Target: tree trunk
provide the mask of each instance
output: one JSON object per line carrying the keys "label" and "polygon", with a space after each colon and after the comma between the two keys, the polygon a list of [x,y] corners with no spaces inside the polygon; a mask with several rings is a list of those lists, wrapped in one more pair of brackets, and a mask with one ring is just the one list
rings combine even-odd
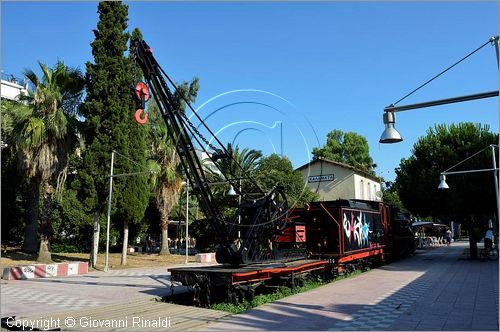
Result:
{"label": "tree trunk", "polygon": [[159,255],[168,255],[170,254],[169,250],[168,239],[168,229],[169,223],[168,218],[166,218],[162,217],[162,219],[160,223],[160,225],[162,232],[162,236],[161,249]]}
{"label": "tree trunk", "polygon": [[39,212],[40,186],[40,181],[37,177],[33,177],[30,182],[29,200],[28,205],[27,222],[25,230],[24,239],[22,250],[27,253],[36,253],[38,248],[38,226]]}
{"label": "tree trunk", "polygon": [[38,255],[37,262],[44,263],[50,263],[52,262],[50,250],[49,252],[49,243],[48,239],[44,237],[40,242],[39,251]]}
{"label": "tree trunk", "polygon": [[128,232],[129,234],[128,221],[124,219],[123,241],[122,251],[121,260],[121,265],[126,265],[127,258],[128,240]]}
{"label": "tree trunk", "polygon": [[92,247],[90,259],[91,265],[94,269],[96,267],[97,263],[98,251],[99,245],[100,225],[100,216],[99,211],[96,211],[94,215],[94,229]]}
{"label": "tree trunk", "polygon": [[49,244],[52,237],[52,217],[53,213],[52,208],[52,200],[54,189],[49,183],[45,183],[44,204],[44,209],[42,217],[42,222],[40,226],[40,244],[38,256],[37,261],[39,262],[48,263],[52,262],[51,258],[51,254],[49,248]]}

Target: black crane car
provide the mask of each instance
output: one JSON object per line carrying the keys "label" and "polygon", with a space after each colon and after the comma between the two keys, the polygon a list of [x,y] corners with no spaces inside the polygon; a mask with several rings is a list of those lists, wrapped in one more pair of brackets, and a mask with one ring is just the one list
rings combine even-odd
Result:
{"label": "black crane car", "polygon": [[[142,125],[148,120],[143,115],[145,104],[152,94],[156,101],[171,140],[173,141],[183,169],[206,217],[215,231],[217,244],[216,259],[221,265],[209,267],[178,268],[170,269],[172,280],[191,287],[194,291],[194,299],[197,304],[207,306],[214,301],[252,299],[257,288],[262,286],[301,285],[304,276],[316,273],[338,273],[349,263],[374,259],[382,260],[388,252],[401,253],[399,248],[413,235],[407,231],[403,218],[395,219],[396,214],[389,206],[378,202],[344,200],[331,202],[312,203],[304,208],[289,209],[287,200],[282,188],[278,186],[269,192],[264,192],[239,164],[183,96],[172,80],[156,61],[152,50],[144,40],[132,40],[133,65],[141,68],[146,82],[138,82],[134,87],[134,93],[137,97],[139,106],[135,114],[136,121]],[[232,185],[241,199],[234,216],[225,218],[214,201],[214,196],[201,161],[195,152],[195,144],[205,152],[218,168],[217,159],[226,158],[237,166],[236,174],[219,169],[228,184]],[[182,98],[199,123],[197,128],[186,115],[178,97]],[[242,180],[246,182],[245,192],[236,184]],[[210,141],[202,135],[199,128],[211,135]],[[412,251],[405,243],[403,251]]]}

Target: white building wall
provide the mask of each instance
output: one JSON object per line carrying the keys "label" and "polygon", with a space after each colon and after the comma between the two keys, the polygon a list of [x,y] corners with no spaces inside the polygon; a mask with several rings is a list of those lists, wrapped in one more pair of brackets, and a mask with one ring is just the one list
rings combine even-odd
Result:
{"label": "white building wall", "polygon": [[1,98],[3,98],[11,100],[18,101],[21,94],[23,95],[27,95],[28,94],[27,87],[22,86],[17,83],[1,79]]}
{"label": "white building wall", "polygon": [[[325,201],[340,199],[346,199],[353,198],[355,194],[354,183],[354,173],[352,170],[334,166],[334,165],[327,163],[322,163],[318,162],[310,165],[310,167],[302,169],[300,171],[307,187],[320,196],[320,200]],[[333,180],[311,181],[311,177],[322,175],[326,176],[333,175]]]}
{"label": "white building wall", "polygon": [[[340,166],[326,161],[318,161],[312,163],[305,167],[299,169],[305,184],[311,190],[319,195],[321,201],[326,201],[340,199],[360,199],[376,201],[381,201],[380,186],[380,182],[375,180],[370,177],[366,177],[357,173],[354,169]],[[319,181],[318,177],[322,175],[325,177]],[[333,180],[330,179],[333,174]]]}
{"label": "white building wall", "polygon": [[361,199],[375,201],[382,201],[381,194],[381,189],[380,182],[374,180],[360,175],[355,173],[354,178],[355,183],[354,187],[356,191],[355,196],[356,199]]}

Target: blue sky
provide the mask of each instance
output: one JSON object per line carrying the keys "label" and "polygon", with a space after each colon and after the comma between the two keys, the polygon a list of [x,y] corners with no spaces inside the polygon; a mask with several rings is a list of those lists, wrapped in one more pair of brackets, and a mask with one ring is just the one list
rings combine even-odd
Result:
{"label": "blue sky", "polygon": [[[498,33],[498,2],[353,2],[331,2],[299,3],[293,2],[225,3],[129,2],[129,28],[139,27],[161,65],[175,81],[189,80],[196,75],[200,80],[200,93],[194,106],[223,141],[263,150],[267,154],[281,149],[279,120],[283,123],[283,150],[296,167],[308,162],[312,147],[324,144],[327,133],[333,129],[357,132],[367,138],[378,175],[390,180],[395,179],[394,170],[402,158],[409,158],[414,142],[436,123],[454,123],[469,121],[489,124],[493,131],[498,132],[499,122],[498,98],[475,101],[398,113],[396,127],[405,139],[402,143],[387,145],[378,144],[383,127],[382,119],[383,109],[473,50]],[[1,2],[2,53],[1,66],[4,73],[20,76],[25,67],[36,69],[38,60],[51,65],[59,58],[69,65],[85,69],[85,61],[92,61],[90,45],[98,19],[96,2]],[[494,47],[489,45],[470,58],[402,102],[401,105],[495,90],[498,86],[498,71]]]}

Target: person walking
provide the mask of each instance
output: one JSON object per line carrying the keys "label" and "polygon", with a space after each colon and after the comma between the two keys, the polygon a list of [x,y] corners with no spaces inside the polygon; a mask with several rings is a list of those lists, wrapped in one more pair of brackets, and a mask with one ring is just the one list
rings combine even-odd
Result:
{"label": "person walking", "polygon": [[484,239],[484,248],[486,253],[487,253],[492,249],[493,239],[493,232],[492,228],[488,228],[488,229],[485,234]]}
{"label": "person walking", "polygon": [[451,236],[452,234],[450,229],[448,228],[447,227],[446,236],[447,246],[450,246],[451,242]]}

